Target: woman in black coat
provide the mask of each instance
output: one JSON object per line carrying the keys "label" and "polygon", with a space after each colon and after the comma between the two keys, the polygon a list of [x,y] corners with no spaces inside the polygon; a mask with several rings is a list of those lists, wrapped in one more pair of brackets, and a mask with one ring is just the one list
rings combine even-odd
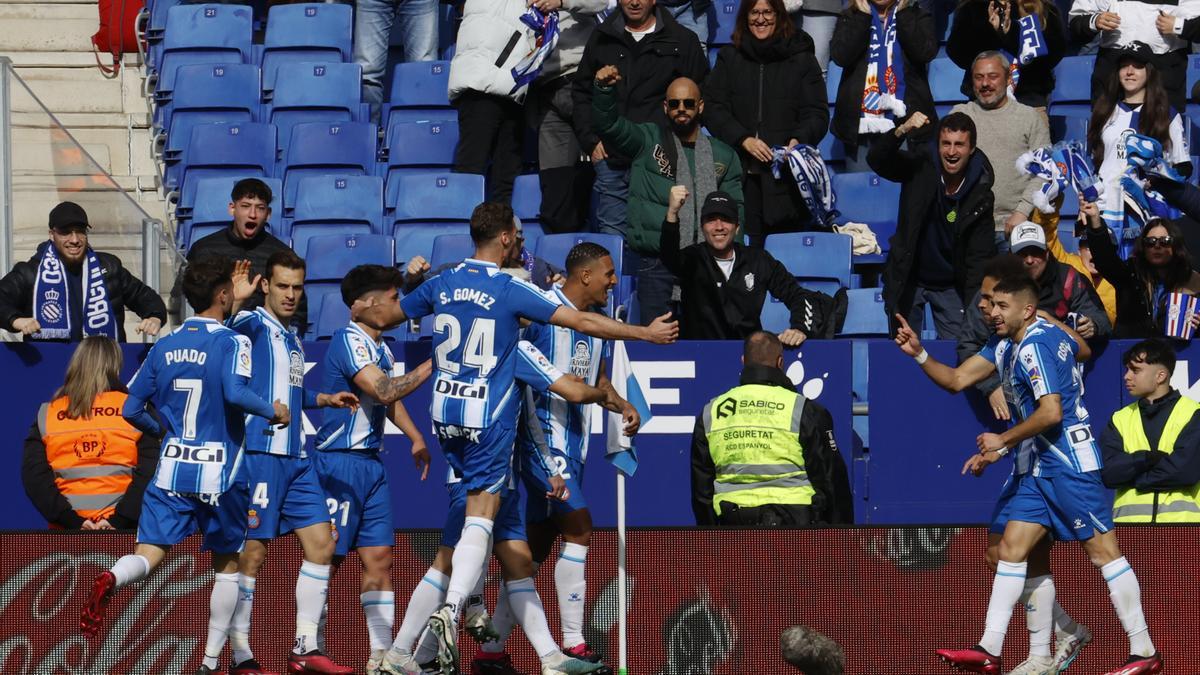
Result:
{"label": "woman in black coat", "polygon": [[739,150],[744,170],[745,230],[752,246],[762,246],[767,234],[809,229],[812,219],[786,166],[781,179],[775,180],[770,170],[773,146],[817,145],[826,133],[829,117],[824,83],[810,36],[796,29],[786,13],[782,0],[742,0],[732,37],[733,45],[721,48],[716,65],[705,82],[705,124],[716,137]]}
{"label": "woman in black coat", "polygon": [[1045,110],[1055,85],[1054,69],[1066,53],[1066,36],[1061,14],[1053,2],[1045,0],[965,0],[955,12],[953,25],[946,46],[947,54],[955,64],[966,71],[962,87],[962,92],[970,98],[973,93],[970,73],[975,57],[985,51],[1004,51],[1011,57],[1020,56],[1021,38],[1020,18],[1031,15],[1037,17],[1047,54],[1036,57],[1019,68],[1019,80],[1015,90],[1016,98],[1021,104]]}
{"label": "woman in black coat", "polygon": [[895,121],[897,127],[915,112],[922,112],[932,122],[910,136],[910,142],[926,140],[936,127],[936,115],[927,75],[928,65],[935,57],[939,47],[934,18],[912,0],[852,0],[848,8],[839,17],[831,44],[831,59],[843,69],[836,99],[831,132],[845,144],[848,169],[867,171],[865,156],[872,141],[871,134],[860,135],[860,124],[863,120],[863,97],[868,66],[872,19],[871,6],[887,17],[894,17],[904,70],[906,114]]}

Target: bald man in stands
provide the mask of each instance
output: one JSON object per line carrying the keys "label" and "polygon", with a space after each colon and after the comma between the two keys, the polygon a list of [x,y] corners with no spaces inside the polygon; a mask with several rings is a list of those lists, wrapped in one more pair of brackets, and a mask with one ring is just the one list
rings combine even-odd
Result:
{"label": "bald man in stands", "polygon": [[631,158],[631,169],[624,236],[628,246],[641,260],[625,262],[625,269],[636,270],[642,323],[646,324],[675,306],[680,299],[677,281],[659,257],[659,243],[672,187],[681,185],[695,198],[687,201],[679,214],[681,249],[704,241],[699,210],[706,196],[716,191],[726,192],[737,202],[739,216],[743,215],[742,200],[742,168],[736,151],[725,143],[700,132],[704,105],[698,84],[690,78],[676,78],[665,90],[663,109],[670,125],[665,128],[651,122],[635,123],[618,113],[617,93],[623,77],[616,66],[604,66],[597,71],[593,82],[592,117],[595,130],[607,150]]}

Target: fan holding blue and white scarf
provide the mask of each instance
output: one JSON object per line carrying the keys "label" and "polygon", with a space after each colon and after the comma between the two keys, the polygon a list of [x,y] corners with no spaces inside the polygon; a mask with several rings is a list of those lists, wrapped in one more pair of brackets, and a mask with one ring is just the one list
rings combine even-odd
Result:
{"label": "fan holding blue and white scarf", "polygon": [[1054,3],[1046,0],[970,0],[958,6],[946,45],[946,53],[954,63],[965,70],[961,91],[969,97],[972,91],[971,72],[975,57],[986,51],[1002,52],[1011,64],[1010,96],[1025,105],[1036,108],[1045,108],[1055,87],[1054,69],[1066,53],[1067,46],[1062,16]]}

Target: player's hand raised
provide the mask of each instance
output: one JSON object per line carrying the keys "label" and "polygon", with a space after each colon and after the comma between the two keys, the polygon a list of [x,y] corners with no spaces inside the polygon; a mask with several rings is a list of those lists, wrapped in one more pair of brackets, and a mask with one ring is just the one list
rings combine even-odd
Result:
{"label": "player's hand raised", "polygon": [[916,357],[924,350],[915,331],[913,331],[904,317],[898,313],[893,315],[899,324],[895,339],[895,343],[907,356]]}
{"label": "player's hand raised", "polygon": [[288,406],[278,400],[273,401],[274,414],[270,421],[274,425],[278,425],[282,428],[286,428],[290,424],[291,418]]}
{"label": "player's hand raised", "polygon": [[251,265],[251,261],[247,260],[239,260],[234,263],[234,270],[232,276],[232,280],[234,288],[234,297],[235,301],[240,303],[245,301],[252,297],[261,284],[262,275],[255,275],[252,280],[250,277]]}
{"label": "player's hand raised", "polygon": [[412,258],[409,262],[406,269],[406,277],[413,277],[423,275],[431,269],[430,263],[426,261],[426,259],[419,255]]}
{"label": "player's hand raised", "polygon": [[656,318],[646,327],[645,340],[656,344],[668,344],[674,342],[678,339],[679,331],[678,321],[670,319],[673,315],[669,312]]}
{"label": "player's hand raised", "polygon": [[431,457],[427,447],[423,442],[418,443],[414,442],[411,452],[416,467],[421,473],[420,480],[425,481],[428,475],[431,462]]}

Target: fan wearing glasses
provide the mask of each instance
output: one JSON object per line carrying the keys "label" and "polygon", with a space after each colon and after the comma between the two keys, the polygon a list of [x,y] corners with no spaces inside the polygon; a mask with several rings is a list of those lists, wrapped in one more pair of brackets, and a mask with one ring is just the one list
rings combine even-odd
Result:
{"label": "fan wearing glasses", "polygon": [[[1086,234],[1093,261],[1101,276],[1116,288],[1117,314],[1113,338],[1139,338],[1160,337],[1164,335],[1171,293],[1200,295],[1200,275],[1194,271],[1181,229],[1172,221],[1157,218],[1149,221],[1140,234],[1129,259],[1124,262],[1119,258],[1114,241],[1100,218],[1097,203],[1085,203],[1079,208],[1089,227]],[[1192,318],[1193,326],[1200,326],[1200,313]]]}

